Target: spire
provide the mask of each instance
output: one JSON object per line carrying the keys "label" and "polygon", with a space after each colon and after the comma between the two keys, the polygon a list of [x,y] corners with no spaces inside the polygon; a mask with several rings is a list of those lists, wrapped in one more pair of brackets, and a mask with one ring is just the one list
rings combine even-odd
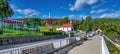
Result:
{"label": "spire", "polygon": [[49,19],[51,17],[50,14],[50,10],[49,13]]}

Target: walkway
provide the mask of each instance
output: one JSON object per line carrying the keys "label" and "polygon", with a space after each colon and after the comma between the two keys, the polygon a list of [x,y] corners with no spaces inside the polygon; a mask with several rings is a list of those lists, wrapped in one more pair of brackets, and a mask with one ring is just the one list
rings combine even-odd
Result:
{"label": "walkway", "polygon": [[78,46],[75,47],[68,52],[68,54],[102,54],[102,50],[101,47],[102,49],[101,44],[101,40],[99,36],[95,36],[90,38],[82,44]]}

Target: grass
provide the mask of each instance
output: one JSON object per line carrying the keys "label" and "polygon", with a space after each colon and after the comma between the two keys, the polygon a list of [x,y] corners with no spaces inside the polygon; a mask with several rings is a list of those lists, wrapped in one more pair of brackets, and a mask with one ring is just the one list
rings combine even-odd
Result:
{"label": "grass", "polygon": [[119,48],[120,50],[120,48],[116,47],[113,43],[109,41],[105,38],[105,41],[109,50],[110,54],[119,54],[120,52]]}
{"label": "grass", "polygon": [[[56,34],[60,34],[60,32],[52,31],[49,30],[54,27],[50,26],[43,26],[45,27],[40,27],[40,31],[42,32],[37,32],[36,33],[35,28],[28,28],[29,31],[25,30],[27,31],[23,30],[25,31],[20,30],[16,30],[12,29],[4,28],[5,33],[4,34],[0,34],[0,38],[5,38],[12,37],[25,36],[37,36],[50,35],[48,34],[52,35]],[[42,35],[42,33],[43,33],[43,34]]]}
{"label": "grass", "polygon": [[24,33],[20,34],[21,33],[17,34],[10,34],[12,33],[8,34],[10,33],[5,33],[1,35],[0,34],[0,38],[7,38],[12,37],[25,36],[42,36],[42,34],[35,33],[23,34]]}
{"label": "grass", "polygon": [[[5,28],[4,31],[5,33],[0,35],[0,39],[1,38],[13,37],[22,36],[42,36],[42,34],[38,32],[32,31],[26,31],[16,30]],[[33,30],[31,27],[30,30]]]}
{"label": "grass", "polygon": [[53,27],[51,26],[43,26],[45,27],[40,27],[42,33],[43,30],[44,31],[48,31]]}

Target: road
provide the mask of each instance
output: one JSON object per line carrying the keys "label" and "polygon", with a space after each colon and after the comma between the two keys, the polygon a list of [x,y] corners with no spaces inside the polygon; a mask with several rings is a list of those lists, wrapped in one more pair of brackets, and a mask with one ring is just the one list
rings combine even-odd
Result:
{"label": "road", "polygon": [[101,40],[101,38],[100,37],[96,35],[97,36],[95,36],[91,38],[87,38],[89,39],[82,44],[71,49],[68,53],[69,54],[102,54]]}

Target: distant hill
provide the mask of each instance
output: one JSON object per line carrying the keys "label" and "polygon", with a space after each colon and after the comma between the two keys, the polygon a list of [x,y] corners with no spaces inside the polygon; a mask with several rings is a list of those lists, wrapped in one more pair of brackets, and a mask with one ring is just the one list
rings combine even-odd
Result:
{"label": "distant hill", "polygon": [[43,25],[44,27],[45,23],[45,19],[37,18],[23,18],[19,19],[15,19],[18,20],[22,20],[26,22],[27,24],[37,22],[40,24],[38,25]]}
{"label": "distant hill", "polygon": [[120,18],[95,18],[94,20],[98,21],[96,22],[105,23],[120,23]]}
{"label": "distant hill", "polygon": [[44,20],[46,19],[36,18],[22,18],[18,19],[15,20],[19,20],[28,21],[40,20]]}
{"label": "distant hill", "polygon": [[118,36],[120,40],[120,18],[95,18],[94,20],[100,23],[98,24],[99,28],[103,30],[104,34],[105,34],[110,37],[110,38],[114,40],[117,36],[118,39]]}

